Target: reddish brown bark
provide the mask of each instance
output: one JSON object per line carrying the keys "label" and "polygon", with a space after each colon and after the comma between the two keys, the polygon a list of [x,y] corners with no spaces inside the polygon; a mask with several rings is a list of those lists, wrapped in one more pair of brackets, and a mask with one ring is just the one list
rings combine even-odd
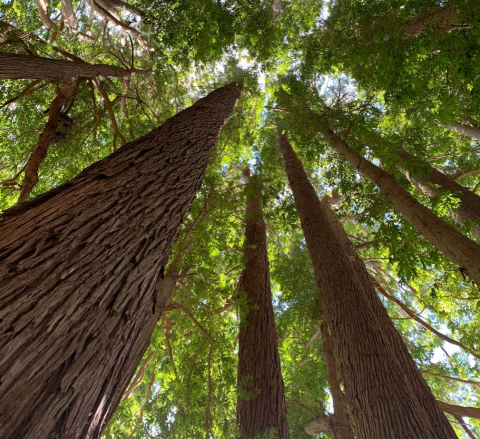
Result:
{"label": "reddish brown bark", "polygon": [[61,112],[66,104],[74,94],[79,82],[77,79],[71,78],[64,81],[62,88],[58,90],[57,95],[50,105],[48,121],[42,133],[36,146],[32,152],[27,162],[25,169],[25,173],[23,181],[21,185],[21,192],[17,203],[22,203],[28,199],[34,187],[39,179],[38,172],[40,167],[47,155],[48,149],[57,129]]}
{"label": "reddish brown bark", "polygon": [[480,247],[474,242],[447,223],[436,216],[418,201],[396,181],[394,177],[382,169],[360,156],[344,141],[325,125],[319,129],[323,135],[337,151],[341,155],[366,178],[376,184],[382,194],[390,201],[394,208],[408,220],[416,230],[449,259],[456,264],[473,279],[480,286]]}
{"label": "reddish brown bark", "polygon": [[268,428],[275,428],[279,439],[288,439],[289,435],[283,382],[281,372],[276,329],[272,301],[267,253],[266,230],[262,212],[260,183],[257,176],[253,176],[246,188],[247,195],[245,257],[246,268],[242,274],[239,289],[245,293],[248,309],[246,317],[241,315],[239,338],[238,367],[237,379],[239,390],[237,401],[237,421],[243,438],[253,439],[259,433],[261,437]]}
{"label": "reddish brown bark", "polygon": [[45,194],[6,212],[0,226],[0,435],[4,439],[73,438],[98,438],[119,402],[148,344],[163,304],[157,300],[155,286],[162,275],[173,242],[177,237],[182,219],[188,210],[202,181],[208,159],[221,130],[241,93],[241,87],[228,85],[211,93],[140,139],[129,143],[108,157],[84,170],[74,179]]}
{"label": "reddish brown bark", "polygon": [[382,327],[383,333],[396,357],[401,364],[404,370],[412,384],[419,402],[425,409],[425,411],[430,418],[432,425],[440,424],[438,428],[441,433],[443,428],[442,423],[445,422],[445,418],[435,401],[432,393],[412,358],[402,339],[402,337],[395,328],[389,316],[387,311],[379,299],[375,289],[379,285],[374,278],[369,275],[364,262],[358,255],[353,244],[349,238],[342,225],[332,212],[331,205],[335,202],[331,197],[325,196],[322,200],[322,204],[324,208],[331,226],[334,231],[351,263],[356,276],[361,283],[366,294],[367,299],[375,313],[378,324]]}
{"label": "reddish brown bark", "polygon": [[99,76],[108,77],[125,77],[137,73],[146,73],[142,70],[130,69],[104,64],[90,64],[86,62],[78,60],[71,61],[34,56],[6,53],[0,53],[0,78],[3,79],[61,79],[75,77],[94,78]]}
{"label": "reddish brown bark", "polygon": [[434,397],[425,393],[416,387],[416,376],[391,347],[391,339],[385,332],[383,320],[378,318],[378,309],[372,306],[364,285],[357,275],[350,259],[331,225],[327,215],[305,173],[301,164],[285,136],[280,136],[279,143],[287,175],[294,197],[308,249],[312,260],[316,282],[320,291],[320,306],[324,320],[331,334],[340,375],[343,381],[348,410],[355,427],[358,439],[453,438],[457,437],[443,414],[437,417],[428,412],[424,402],[428,395],[433,401],[430,406],[436,407]]}
{"label": "reddish brown bark", "polygon": [[334,411],[333,415],[329,417],[329,424],[334,439],[355,439],[351,428],[350,421],[345,405],[345,399],[340,387],[340,382],[338,377],[334,351],[333,341],[326,324],[322,324],[322,328],[323,351],[327,369],[327,373]]}
{"label": "reddish brown bark", "polygon": [[461,201],[456,211],[451,211],[451,217],[457,222],[462,225],[467,224],[471,226],[471,233],[478,239],[480,239],[480,197],[474,193],[420,159],[405,151],[401,150],[396,154],[408,164],[415,166],[420,166],[427,171],[426,176],[419,173],[412,173],[399,165],[399,168],[412,183],[427,196],[432,198],[441,194],[453,194]]}

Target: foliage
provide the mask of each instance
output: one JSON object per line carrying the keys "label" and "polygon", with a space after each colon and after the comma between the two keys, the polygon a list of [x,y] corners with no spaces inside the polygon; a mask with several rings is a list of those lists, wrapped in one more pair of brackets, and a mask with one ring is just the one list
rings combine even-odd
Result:
{"label": "foliage", "polygon": [[[138,0],[127,2],[133,10],[116,10],[117,22],[91,10],[91,1],[74,1],[78,30],[61,21],[61,1],[50,0],[48,13],[59,30],[58,34],[40,25],[36,1],[0,3],[0,37],[1,51],[60,59],[74,59],[146,70],[129,78],[98,78],[109,100],[90,79],[85,78],[68,104],[39,173],[40,178],[31,195],[36,196],[72,178],[83,169],[120,147],[121,140],[112,127],[114,119],[126,142],[142,136],[213,89],[233,81],[243,81],[246,90],[212,154],[206,176],[173,250],[168,269],[179,275],[172,298],[174,305],[164,312],[134,379],[106,430],[104,438],[168,438],[238,437],[235,410],[237,398],[250,398],[236,381],[237,337],[241,313],[248,312],[237,286],[243,263],[243,231],[245,196],[239,175],[247,165],[261,176],[274,304],[291,437],[305,439],[304,425],[313,417],[332,410],[321,341],[317,333],[322,320],[313,270],[276,145],[277,130],[286,131],[320,197],[337,190],[343,197],[335,212],[372,273],[388,294],[404,304],[424,325],[383,295],[382,300],[437,399],[459,405],[479,407],[478,358],[471,354],[480,352],[479,289],[396,212],[374,184],[366,180],[328,145],[318,129],[326,121],[356,152],[391,173],[403,187],[437,215],[474,239],[469,228],[456,226],[449,213],[459,207],[458,195],[449,191],[430,200],[399,171],[398,151],[404,150],[423,160],[422,165],[401,164],[416,175],[427,175],[432,165],[474,192],[478,189],[479,142],[449,129],[448,124],[480,122],[479,32],[480,12],[476,2],[456,0],[331,1],[297,0],[284,1],[279,16],[273,15],[270,3],[257,0],[194,1]],[[46,123],[48,110],[63,81],[41,79],[28,94],[19,96],[33,80],[2,80],[0,87],[0,186],[0,211],[13,206],[17,201],[25,165]],[[479,421],[467,420],[472,434],[480,434]],[[458,344],[439,338],[428,327],[435,329]],[[275,438],[275,431],[266,431],[264,438]],[[460,438],[466,433],[455,423]]]}

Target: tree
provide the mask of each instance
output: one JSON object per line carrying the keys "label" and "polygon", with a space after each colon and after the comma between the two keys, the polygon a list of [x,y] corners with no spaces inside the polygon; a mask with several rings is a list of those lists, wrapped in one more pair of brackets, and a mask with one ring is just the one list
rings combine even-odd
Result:
{"label": "tree", "polygon": [[356,432],[359,437],[397,438],[410,437],[455,438],[455,434],[444,416],[440,414],[432,394],[424,389],[418,389],[413,383],[415,379],[414,365],[405,364],[405,358],[398,358],[382,323],[376,319],[377,311],[371,304],[361,280],[355,273],[350,261],[334,231],[301,165],[285,135],[280,135],[279,145],[289,183],[292,190],[315,273],[315,277],[320,293],[320,307],[328,329],[332,335],[336,357],[345,388],[345,393]]}
{"label": "tree", "polygon": [[242,273],[239,284],[240,298],[240,319],[238,366],[238,379],[237,421],[243,438],[261,437],[269,430],[275,429],[277,439],[289,439],[284,391],[277,340],[277,335],[273,310],[267,252],[266,229],[262,213],[260,180],[257,175],[251,176],[248,168],[245,176],[250,180],[246,188],[247,201],[246,214],[245,269]]}
{"label": "tree", "polygon": [[46,194],[5,213],[1,224],[2,238],[2,347],[1,364],[2,436],[6,438],[60,436],[99,437],[123,394],[148,343],[163,303],[156,303],[155,285],[163,273],[172,242],[176,239],[182,219],[188,210],[203,177],[209,156],[222,127],[241,94],[241,87],[233,84],[218,89],[166,122],[162,126],[85,170],[74,179]]}

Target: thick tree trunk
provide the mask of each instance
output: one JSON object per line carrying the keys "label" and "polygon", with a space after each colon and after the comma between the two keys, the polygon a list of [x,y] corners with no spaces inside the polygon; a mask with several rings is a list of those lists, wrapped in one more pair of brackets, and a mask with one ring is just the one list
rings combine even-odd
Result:
{"label": "thick tree trunk", "polygon": [[460,224],[464,225],[466,224],[471,226],[471,233],[478,239],[480,239],[480,197],[444,174],[440,172],[422,160],[405,151],[401,150],[397,154],[401,159],[405,160],[408,164],[420,166],[429,171],[425,176],[418,173],[412,173],[400,165],[398,167],[401,171],[409,180],[413,184],[427,196],[431,198],[444,193],[451,193],[461,201],[456,211],[451,211],[451,217]]}
{"label": "thick tree trunk", "polygon": [[367,270],[364,262],[355,251],[355,247],[349,238],[342,225],[332,211],[331,206],[335,202],[330,196],[326,196],[322,199],[322,203],[331,226],[334,231],[351,263],[357,277],[362,285],[368,300],[376,316],[376,319],[395,356],[401,364],[411,383],[416,392],[416,397],[430,419],[431,425],[438,426],[438,434],[441,435],[445,428],[444,423],[448,422],[439,408],[431,391],[412,358],[400,335],[394,326],[390,316],[378,297],[375,289],[379,284],[371,277]]}
{"label": "thick tree trunk", "polygon": [[275,321],[273,310],[267,253],[266,228],[262,213],[260,183],[257,176],[253,176],[246,188],[247,196],[245,258],[246,268],[242,274],[239,289],[246,294],[247,316],[241,316],[239,336],[238,369],[237,380],[240,394],[237,399],[237,421],[243,438],[253,439],[258,433],[262,436],[268,428],[276,428],[276,439],[288,439],[289,435],[286,413],[286,407],[283,382],[281,372]]}
{"label": "thick tree trunk", "polygon": [[376,184],[380,191],[403,216],[411,223],[413,227],[450,260],[459,266],[461,270],[466,273],[480,286],[480,247],[474,242],[447,223],[436,216],[427,208],[420,203],[399,184],[392,175],[360,156],[351,149],[349,145],[338,136],[329,128],[321,127],[320,131],[336,150],[341,155],[366,178]]}
{"label": "thick tree trunk", "polygon": [[98,438],[117,405],[147,346],[163,303],[157,302],[155,287],[163,272],[172,244],[177,237],[182,219],[187,212],[202,181],[209,156],[222,128],[241,93],[241,87],[228,85],[211,93],[140,139],[129,143],[108,157],[86,169],[69,182],[5,213],[0,225],[0,435],[3,439],[74,438]]}
{"label": "thick tree trunk", "polygon": [[333,415],[329,417],[329,423],[334,439],[354,439],[354,437],[350,423],[349,417],[345,405],[345,398],[340,386],[340,382],[338,377],[334,351],[333,341],[326,324],[322,324],[322,329],[323,351],[326,365],[330,391],[332,398],[334,411]]}
{"label": "thick tree trunk", "polygon": [[75,92],[79,82],[76,78],[69,78],[63,82],[62,89],[58,91],[57,95],[50,105],[48,120],[44,130],[40,136],[37,144],[30,156],[25,167],[25,175],[21,187],[21,192],[18,201],[20,203],[27,201],[34,187],[39,179],[38,173],[40,166],[46,158],[49,146],[54,137],[57,129],[60,116],[62,110],[66,104],[71,98]]}
{"label": "thick tree trunk", "polygon": [[320,305],[323,317],[332,336],[339,371],[343,381],[348,410],[359,439],[452,438],[457,437],[446,419],[442,415],[432,423],[432,417],[423,404],[423,391],[415,386],[415,377],[397,356],[391,346],[382,321],[378,321],[377,310],[372,306],[364,285],[355,272],[354,267],[330,223],[327,215],[286,137],[280,136],[279,143],[287,175],[295,200],[306,242],[313,264],[316,281],[320,291]]}
{"label": "thick tree trunk", "polygon": [[79,77],[92,78],[100,76],[107,77],[125,77],[135,73],[141,73],[145,71],[131,69],[129,70],[120,67],[102,64],[91,64],[81,61],[70,61],[32,56],[7,53],[0,53],[0,79],[52,79],[57,80],[72,77]]}

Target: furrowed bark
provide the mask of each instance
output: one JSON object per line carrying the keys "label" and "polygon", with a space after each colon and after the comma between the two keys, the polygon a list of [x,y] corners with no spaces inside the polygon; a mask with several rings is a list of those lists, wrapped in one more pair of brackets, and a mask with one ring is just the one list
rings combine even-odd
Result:
{"label": "furrowed bark", "polygon": [[[316,282],[320,291],[320,306],[324,320],[332,337],[337,362],[343,383],[349,414],[354,424],[358,439],[451,438],[457,437],[443,415],[436,417],[426,410],[424,399],[429,395],[419,394],[411,368],[395,355],[382,320],[378,320],[378,309],[372,305],[365,287],[357,275],[350,259],[330,223],[326,212],[286,137],[282,135],[278,140],[288,178],[314,269]],[[435,401],[430,393],[431,406],[435,407]]]}
{"label": "furrowed bark", "polygon": [[323,351],[326,365],[330,391],[332,398],[334,411],[333,415],[329,417],[329,423],[332,433],[334,439],[355,439],[352,431],[348,414],[345,407],[344,395],[340,387],[340,382],[338,377],[332,338],[328,330],[327,325],[322,324],[322,329]]}
{"label": "furrowed bark", "polygon": [[451,211],[451,217],[457,222],[462,225],[467,224],[471,225],[471,233],[478,239],[480,239],[480,197],[463,186],[457,183],[451,178],[440,172],[422,160],[405,151],[401,150],[397,154],[402,160],[411,165],[419,165],[428,170],[427,175],[421,175],[417,173],[413,173],[399,165],[398,167],[407,178],[413,184],[428,197],[432,198],[438,195],[446,193],[454,194],[460,201],[457,211]]}
{"label": "furrowed bark", "polygon": [[480,246],[439,218],[419,202],[398,183],[393,176],[362,157],[352,150],[350,146],[338,136],[329,128],[324,126],[319,128],[322,134],[337,151],[343,157],[366,178],[376,184],[382,194],[390,201],[394,208],[408,220],[417,231],[450,260],[459,266],[460,270],[466,273],[480,286]]}
{"label": "furrowed bark", "polygon": [[70,61],[32,56],[7,53],[0,53],[0,79],[52,79],[57,80],[72,77],[76,77],[95,78],[99,76],[108,77],[126,77],[138,73],[143,73],[146,71],[131,69],[125,69],[121,67],[103,64],[90,64],[83,61]]}
{"label": "furrowed bark", "polygon": [[239,336],[238,369],[237,380],[238,386],[242,393],[237,397],[237,421],[243,438],[253,438],[258,434],[263,435],[266,429],[275,428],[277,433],[276,439],[288,439],[289,433],[287,421],[284,388],[281,372],[276,329],[272,301],[267,253],[266,230],[262,212],[260,182],[257,176],[252,176],[246,188],[247,197],[246,220],[246,240],[244,249],[246,268],[242,274],[239,290],[245,292],[248,308],[246,317],[241,318]]}
{"label": "furrowed bark", "polygon": [[336,201],[327,195],[322,200],[322,204],[324,208],[331,226],[340,242],[353,267],[356,276],[361,283],[366,294],[367,299],[375,313],[376,319],[395,356],[401,364],[404,371],[416,392],[416,396],[420,405],[424,408],[426,414],[429,416],[431,424],[435,426],[439,423],[438,434],[442,434],[445,426],[443,424],[447,421],[435,401],[434,396],[412,358],[400,334],[395,328],[391,319],[385,307],[377,296],[376,289],[379,285],[377,281],[368,273],[365,262],[359,257],[352,243],[339,220],[337,219],[332,211],[331,207]]}
{"label": "furrowed bark", "polygon": [[70,78],[65,80],[61,90],[58,91],[57,95],[50,105],[48,121],[43,131],[35,148],[29,158],[25,167],[25,173],[23,181],[21,185],[21,191],[17,202],[21,203],[28,200],[32,191],[39,179],[38,172],[40,167],[47,155],[48,149],[57,129],[60,115],[63,108],[75,92],[79,82],[76,78]]}
{"label": "furrowed bark", "polygon": [[156,285],[161,277],[173,242],[177,237],[181,222],[202,182],[208,159],[221,130],[241,94],[241,87],[232,84],[216,90],[192,106],[166,121],[163,125],[86,169],[73,179],[49,192],[4,213],[0,229],[0,437],[7,439],[70,438],[98,438],[122,397],[149,342],[163,303],[157,301]]}

